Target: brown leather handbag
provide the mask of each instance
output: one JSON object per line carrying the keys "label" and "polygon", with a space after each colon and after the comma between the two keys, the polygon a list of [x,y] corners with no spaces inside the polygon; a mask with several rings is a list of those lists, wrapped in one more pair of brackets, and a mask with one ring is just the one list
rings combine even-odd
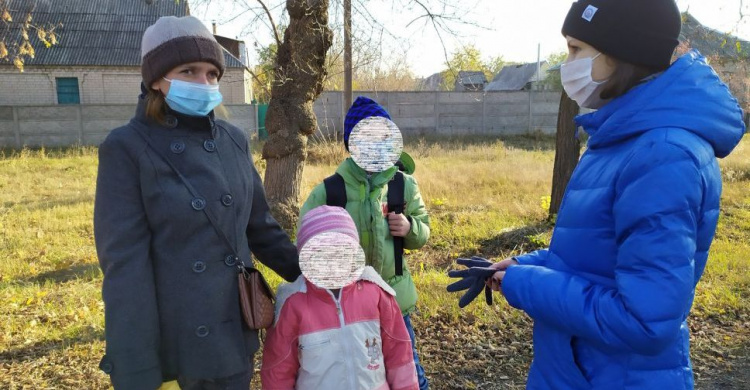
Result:
{"label": "brown leather handbag", "polygon": [[273,324],[274,318],[274,306],[275,298],[272,290],[260,272],[257,268],[244,266],[242,267],[238,275],[239,281],[240,302],[242,310],[243,318],[250,329],[257,330],[269,328]]}

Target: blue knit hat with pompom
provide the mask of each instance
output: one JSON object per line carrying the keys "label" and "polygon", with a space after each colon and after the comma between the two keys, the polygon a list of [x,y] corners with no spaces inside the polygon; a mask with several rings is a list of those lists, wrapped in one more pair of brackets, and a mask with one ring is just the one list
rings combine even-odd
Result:
{"label": "blue knit hat with pompom", "polygon": [[344,141],[347,152],[349,150],[348,143],[349,137],[354,127],[362,120],[369,117],[384,117],[390,120],[391,118],[386,110],[376,102],[369,98],[360,95],[354,102],[346,114],[344,126]]}

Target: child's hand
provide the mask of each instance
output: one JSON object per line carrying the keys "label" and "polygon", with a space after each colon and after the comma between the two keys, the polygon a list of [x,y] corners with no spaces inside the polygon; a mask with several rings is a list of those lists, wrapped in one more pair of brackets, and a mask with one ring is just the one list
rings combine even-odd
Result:
{"label": "child's hand", "polygon": [[395,237],[404,237],[408,234],[411,229],[411,225],[410,223],[404,214],[397,214],[393,212],[389,212],[387,216],[391,235]]}

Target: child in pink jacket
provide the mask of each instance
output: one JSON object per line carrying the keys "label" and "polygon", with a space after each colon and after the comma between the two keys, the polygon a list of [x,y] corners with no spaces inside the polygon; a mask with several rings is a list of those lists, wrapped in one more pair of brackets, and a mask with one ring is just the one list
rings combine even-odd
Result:
{"label": "child in pink jacket", "polygon": [[417,390],[418,386],[410,339],[392,289],[373,268],[364,266],[364,253],[359,245],[357,229],[347,211],[339,207],[321,206],[308,212],[301,221],[297,240],[302,275],[294,283],[281,285],[278,289],[275,326],[269,330],[263,351],[261,377],[263,389],[370,389]]}

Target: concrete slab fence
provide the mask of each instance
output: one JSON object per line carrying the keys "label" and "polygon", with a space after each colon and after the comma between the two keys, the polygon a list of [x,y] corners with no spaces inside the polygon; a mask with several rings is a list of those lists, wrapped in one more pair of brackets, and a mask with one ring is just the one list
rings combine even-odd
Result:
{"label": "concrete slab fence", "polygon": [[[355,92],[355,96],[363,95],[373,98],[386,108],[405,136],[435,135],[440,136],[484,135],[512,135],[539,132],[553,135],[556,128],[557,114],[560,92],[523,91],[478,93],[460,92]],[[90,104],[86,105],[0,106],[0,147],[20,148],[25,146],[34,147],[44,146],[49,147],[80,145],[98,145],[111,130],[128,122],[135,112],[135,105]],[[342,133],[345,111],[342,92],[324,92],[315,103],[314,108],[321,132],[325,134]],[[227,105],[230,121],[252,136],[258,134],[257,107],[253,105]]]}
{"label": "concrete slab fence", "polygon": [[[405,136],[437,135],[444,136],[479,135],[514,135],[540,132],[553,135],[556,131],[560,92],[545,91],[491,92],[355,92],[353,97],[368,96],[384,106]],[[342,92],[324,92],[315,103],[314,108],[322,132],[342,132],[343,118],[346,112]]]}
{"label": "concrete slab fence", "polygon": [[[125,124],[134,116],[136,105],[56,105],[54,106],[0,106],[0,147],[19,148],[26,146],[31,147],[61,147],[77,145],[99,145],[111,130]],[[226,105],[232,123],[251,134],[257,133],[256,107],[252,105]]]}

